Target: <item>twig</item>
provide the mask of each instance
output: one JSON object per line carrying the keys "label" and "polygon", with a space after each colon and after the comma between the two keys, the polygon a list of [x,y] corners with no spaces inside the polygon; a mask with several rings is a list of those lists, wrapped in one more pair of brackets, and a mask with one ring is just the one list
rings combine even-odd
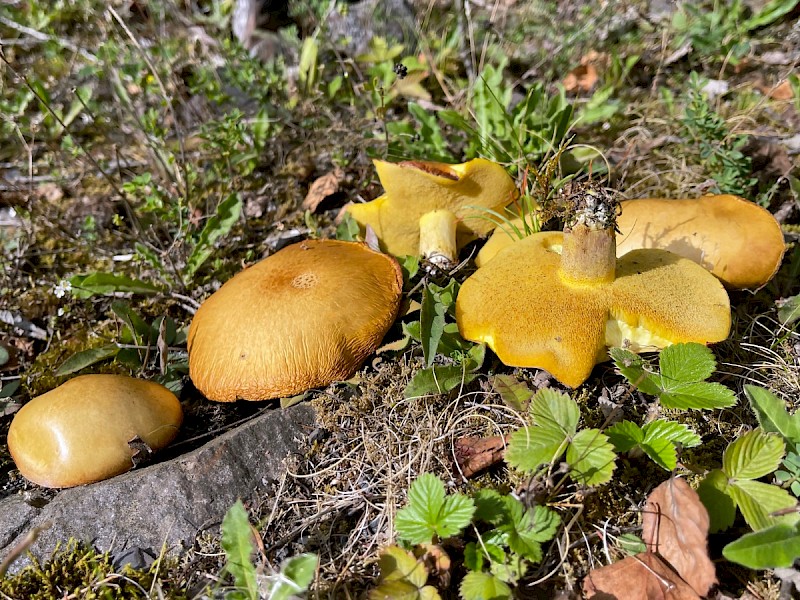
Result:
{"label": "twig", "polygon": [[11,564],[29,548],[36,540],[41,532],[51,527],[53,523],[48,520],[38,526],[33,527],[20,542],[15,545],[0,564],[0,579],[4,576]]}
{"label": "twig", "polygon": [[77,53],[86,59],[93,63],[98,63],[99,59],[94,55],[82,48],[74,44],[69,40],[52,36],[31,28],[27,27],[0,15],[0,23],[6,26],[41,42],[56,41],[65,48]]}

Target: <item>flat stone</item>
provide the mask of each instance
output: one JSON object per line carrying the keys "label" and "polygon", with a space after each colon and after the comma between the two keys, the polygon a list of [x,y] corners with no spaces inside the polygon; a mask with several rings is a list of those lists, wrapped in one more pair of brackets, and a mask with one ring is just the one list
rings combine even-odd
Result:
{"label": "flat stone", "polygon": [[[214,439],[198,449],[168,461],[133,471],[105,481],[61,491],[43,508],[34,508],[18,496],[0,500],[0,560],[22,541],[31,529],[50,521],[50,526],[41,532],[29,551],[39,559],[49,557],[58,542],[74,538],[90,543],[100,550],[121,554],[127,549],[148,550],[158,555],[163,545],[172,553],[191,545],[200,530],[217,530],[225,513],[237,499],[268,498],[276,492],[278,480],[286,473],[285,458],[298,451],[315,426],[314,410],[308,405],[302,404],[283,410],[270,411]],[[27,561],[21,558],[13,564],[11,570],[19,570]]]}

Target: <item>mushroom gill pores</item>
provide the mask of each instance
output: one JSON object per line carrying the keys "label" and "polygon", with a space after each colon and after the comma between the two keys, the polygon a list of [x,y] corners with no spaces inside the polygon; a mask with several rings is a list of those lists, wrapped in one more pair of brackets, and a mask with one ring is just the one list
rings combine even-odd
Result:
{"label": "mushroom gill pores", "polygon": [[608,346],[625,346],[634,351],[655,350],[677,342],[709,343],[726,339],[730,328],[730,308],[727,293],[716,278],[694,262],[663,250],[635,250],[616,260],[613,222],[577,223],[563,232],[537,233],[507,246],[463,283],[457,300],[456,315],[461,335],[468,340],[487,343],[504,363],[511,366],[543,368],[565,385],[576,387],[588,378],[595,364],[605,360]]}
{"label": "mushroom gill pores", "polygon": [[329,240],[310,240],[291,245],[239,273],[203,302],[192,321],[188,337],[190,376],[195,386],[208,398],[215,401],[262,400],[289,396],[351,377],[379,344],[398,313],[403,281],[400,266],[392,257],[372,250],[364,244]]}
{"label": "mushroom gill pores", "polygon": [[484,159],[474,159],[465,163],[452,165],[425,161],[409,161],[398,163],[375,160],[374,164],[385,193],[369,203],[348,205],[347,210],[362,227],[370,226],[375,232],[383,248],[394,256],[417,255],[440,266],[451,266],[457,262],[458,252],[462,246],[477,237],[486,235],[495,227],[490,212],[499,212],[516,199],[518,194],[513,180],[501,165]]}
{"label": "mushroom gill pores", "polygon": [[8,433],[9,450],[20,472],[29,480],[46,487],[62,488],[100,481],[132,469],[135,450],[131,445],[138,438],[153,451],[163,448],[173,440],[182,421],[181,405],[174,394],[159,384],[120,375],[83,375],[75,378],[50,391],[31,400],[15,415]]}

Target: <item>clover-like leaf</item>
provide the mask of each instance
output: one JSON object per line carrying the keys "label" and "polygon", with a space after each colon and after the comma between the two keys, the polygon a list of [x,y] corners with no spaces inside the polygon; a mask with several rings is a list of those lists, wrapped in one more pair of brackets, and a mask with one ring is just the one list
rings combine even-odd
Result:
{"label": "clover-like leaf", "polygon": [[409,488],[407,506],[397,512],[396,527],[398,537],[412,544],[429,543],[436,535],[440,538],[447,538],[459,532],[470,523],[475,507],[471,499],[461,494],[454,494],[446,497],[444,485],[434,474],[426,473],[416,479]]}

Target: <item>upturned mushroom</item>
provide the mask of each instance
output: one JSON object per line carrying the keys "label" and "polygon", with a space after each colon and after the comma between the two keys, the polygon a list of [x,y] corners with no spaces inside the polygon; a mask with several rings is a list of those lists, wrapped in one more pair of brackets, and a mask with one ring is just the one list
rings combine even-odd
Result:
{"label": "upturned mushroom", "polygon": [[351,377],[376,348],[396,317],[400,302],[403,281],[401,268],[393,257],[371,250],[366,244],[328,240],[310,240],[291,245],[239,273],[203,302],[193,319],[188,336],[190,376],[195,386],[208,398],[215,401],[262,400],[289,396]]}
{"label": "upturned mushroom", "polygon": [[[772,278],[780,266],[785,249],[784,238],[779,224],[770,212],[750,201],[731,195],[710,195],[695,199],[665,199],[653,198],[621,201],[621,213],[617,220],[617,256],[622,256],[633,249],[654,248],[667,250],[696,262],[718,277],[726,287],[734,289],[760,288]],[[480,267],[486,264],[499,252],[519,239],[514,230],[523,230],[521,220],[500,224],[476,257],[476,264]]]}
{"label": "upturned mushroom", "polygon": [[348,205],[347,210],[362,227],[370,226],[375,232],[383,248],[394,256],[417,255],[444,269],[457,263],[459,249],[471,240],[488,234],[494,227],[489,211],[500,211],[517,198],[517,190],[513,181],[502,166],[484,159],[474,159],[466,163],[452,165],[434,162],[412,161],[397,163],[375,160],[374,164],[385,193],[371,202]]}
{"label": "upturned mushroom", "polygon": [[780,266],[785,249],[784,238],[779,224],[770,212],[752,202],[733,195],[709,195],[696,199],[666,199],[652,198],[623,201],[621,214],[618,219],[617,252],[619,256],[636,248],[661,248],[693,260],[717,276],[727,287],[740,289],[761,287],[772,278]]}
{"label": "upturned mushroom", "polygon": [[716,278],[694,262],[664,250],[650,249],[636,250],[616,259],[614,230],[615,204],[613,197],[600,187],[590,184],[567,191],[568,200],[577,204],[575,215],[563,232],[539,232],[506,247],[464,282],[457,298],[456,315],[461,335],[468,340],[487,343],[505,365],[544,369],[565,385],[576,387],[587,379],[595,364],[606,359],[607,346],[624,346],[636,352],[658,349],[677,342],[716,342],[727,338],[731,324],[728,294]]}
{"label": "upturned mushroom", "polygon": [[133,467],[134,457],[144,448],[156,451],[168,445],[174,438],[182,421],[182,408],[176,396],[161,384],[120,375],[98,375],[79,376],[44,394],[33,399],[21,408],[12,421],[8,434],[8,447],[20,473],[32,482],[45,487],[62,488],[100,481],[128,471]]}

